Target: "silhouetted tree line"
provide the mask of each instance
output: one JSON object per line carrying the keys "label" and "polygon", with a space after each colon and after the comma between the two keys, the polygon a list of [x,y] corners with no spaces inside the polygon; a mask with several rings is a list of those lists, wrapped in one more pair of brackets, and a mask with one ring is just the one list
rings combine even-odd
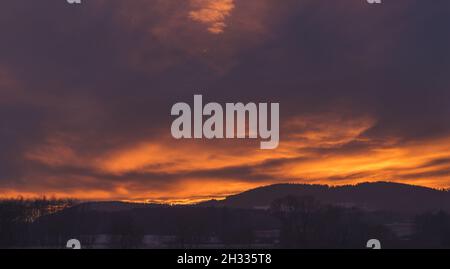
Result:
{"label": "silhouetted tree line", "polygon": [[23,247],[30,246],[33,236],[30,225],[41,217],[74,205],[77,201],[73,200],[61,200],[53,198],[47,199],[45,196],[39,199],[25,199],[21,197],[16,199],[0,200],[0,247],[4,248],[11,247]]}
{"label": "silhouetted tree line", "polygon": [[420,215],[415,218],[415,230],[411,239],[413,246],[419,246],[425,248],[441,248],[450,249],[450,215],[443,211],[438,211],[433,213],[427,213]]}
{"label": "silhouetted tree line", "polygon": [[393,236],[388,229],[381,225],[371,224],[365,217],[363,212],[355,208],[344,208],[327,205],[322,204],[313,198],[308,196],[302,197],[289,196],[284,198],[275,200],[270,207],[273,215],[280,219],[281,224],[280,247],[285,248],[364,248],[368,239],[376,238],[382,241],[391,241]]}
{"label": "silhouetted tree line", "polygon": [[416,216],[412,221],[414,231],[408,238],[399,238],[379,220],[375,221],[374,213],[368,212],[355,208],[345,208],[324,204],[309,196],[289,196],[273,201],[269,210],[260,210],[217,207],[173,206],[146,207],[116,211],[93,210],[86,204],[78,204],[74,207],[75,201],[50,199],[27,200],[21,199],[0,201],[0,248],[41,247],[64,248],[68,239],[75,238],[82,240],[83,248],[93,247],[96,235],[110,235],[109,248],[136,248],[145,247],[143,239],[145,235],[162,235],[174,239],[163,247],[185,248],[199,248],[209,245],[230,248],[250,248],[261,242],[257,235],[257,231],[279,231],[278,240],[270,242],[269,247],[278,248],[364,248],[368,239],[375,238],[380,240],[385,248],[405,247],[410,248],[450,248],[450,215],[444,211],[432,212]]}
{"label": "silhouetted tree line", "polygon": [[138,248],[142,246],[142,241],[144,236],[144,232],[142,228],[136,223],[136,219],[131,217],[129,214],[124,214],[122,213],[116,218],[113,219],[111,233],[114,237],[113,238],[112,247],[121,249],[125,249]]}

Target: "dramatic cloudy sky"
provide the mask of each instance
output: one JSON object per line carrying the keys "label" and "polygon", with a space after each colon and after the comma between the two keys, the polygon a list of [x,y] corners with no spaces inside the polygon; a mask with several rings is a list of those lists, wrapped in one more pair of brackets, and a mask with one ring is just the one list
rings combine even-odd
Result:
{"label": "dramatic cloudy sky", "polygon": [[[341,184],[385,180],[443,188],[450,187],[450,0],[384,0],[382,5],[370,5],[364,0],[325,1],[320,0],[83,0],[82,5],[68,5],[65,0],[2,0],[0,6],[0,196],[33,196],[41,194],[91,199],[187,201],[222,196],[258,186],[283,182]],[[193,102],[193,94],[203,94],[206,102],[280,102],[281,142],[277,150],[259,150],[259,141],[239,140],[206,141],[174,140],[170,133],[170,107],[177,102]]]}

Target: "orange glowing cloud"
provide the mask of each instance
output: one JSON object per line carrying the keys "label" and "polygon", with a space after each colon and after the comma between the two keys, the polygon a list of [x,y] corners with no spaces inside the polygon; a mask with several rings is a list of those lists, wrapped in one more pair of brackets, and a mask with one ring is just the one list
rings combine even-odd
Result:
{"label": "orange glowing cloud", "polygon": [[193,10],[189,12],[189,17],[194,21],[202,23],[207,25],[209,33],[218,34],[223,33],[226,26],[225,19],[230,16],[232,11],[235,7],[234,0],[191,0],[191,4],[193,8]]}
{"label": "orange glowing cloud", "polygon": [[[379,141],[365,134],[376,124],[377,120],[369,116],[347,117],[326,113],[321,115],[295,117],[283,123],[283,128],[286,132],[278,149],[269,151],[261,150],[250,142],[231,141],[175,140],[163,136],[156,140],[144,141],[93,155],[80,155],[64,144],[73,143],[73,138],[62,136],[48,140],[45,144],[30,151],[26,156],[30,160],[52,167],[75,167],[89,169],[92,175],[65,175],[64,180],[58,177],[41,175],[47,185],[47,192],[60,197],[65,195],[88,199],[114,199],[181,203],[194,202],[211,198],[218,198],[261,185],[284,182],[299,183],[318,183],[334,185],[352,184],[364,181],[393,181],[418,184],[434,187],[450,187],[450,175],[444,172],[450,169],[450,139],[444,138],[404,143],[395,138],[386,139]],[[56,182],[66,181],[63,191]],[[10,189],[4,193],[13,193]]]}

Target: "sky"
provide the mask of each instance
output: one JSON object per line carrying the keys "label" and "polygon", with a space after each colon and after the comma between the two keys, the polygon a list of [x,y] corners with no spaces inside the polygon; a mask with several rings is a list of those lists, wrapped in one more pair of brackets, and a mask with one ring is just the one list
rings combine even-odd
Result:
{"label": "sky", "polygon": [[[81,5],[69,5],[64,0],[2,1],[0,8],[0,197],[32,197],[42,195],[94,200],[119,200],[186,203],[225,196],[260,186],[278,183],[299,183],[339,185],[378,181],[391,181],[440,188],[450,188],[450,34],[450,2],[446,0],[385,0],[381,5],[370,5],[364,0],[327,1],[323,0],[176,0],[83,0]],[[261,150],[256,140],[175,140],[170,133],[172,105],[178,102],[193,103],[193,94],[202,94],[205,102],[276,102],[280,103],[280,146],[274,150]]]}

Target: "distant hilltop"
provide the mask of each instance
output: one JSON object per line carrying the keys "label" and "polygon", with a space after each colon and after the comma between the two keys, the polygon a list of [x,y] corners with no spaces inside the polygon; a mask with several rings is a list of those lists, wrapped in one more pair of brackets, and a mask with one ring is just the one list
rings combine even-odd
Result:
{"label": "distant hilltop", "polygon": [[288,196],[311,196],[322,202],[347,207],[357,207],[364,210],[371,211],[381,211],[402,212],[415,214],[423,212],[443,210],[450,213],[450,193],[447,191],[412,185],[387,182],[376,182],[374,183],[362,183],[355,185],[336,186],[299,184],[278,184],[261,187],[254,189],[235,195],[230,196],[223,200],[219,201],[209,201],[198,204],[201,206],[224,207],[245,208],[261,209],[268,208],[273,200]]}

